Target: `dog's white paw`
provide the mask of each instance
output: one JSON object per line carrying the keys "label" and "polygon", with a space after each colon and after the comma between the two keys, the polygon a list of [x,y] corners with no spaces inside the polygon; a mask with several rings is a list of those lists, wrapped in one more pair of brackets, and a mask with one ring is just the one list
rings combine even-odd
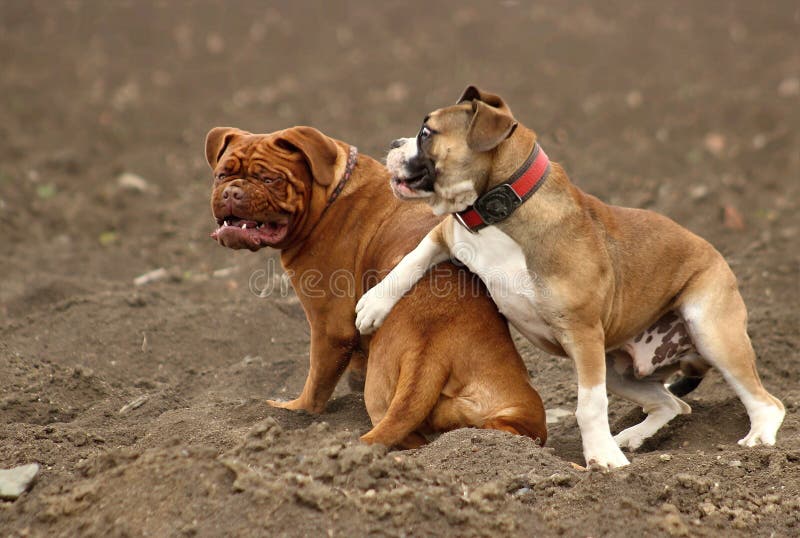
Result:
{"label": "dog's white paw", "polygon": [[775,444],[777,432],[782,422],[786,411],[776,406],[770,406],[762,410],[755,416],[751,419],[751,428],[747,436],[737,442],[739,445],[749,447],[760,445],[766,445],[771,446]]}
{"label": "dog's white paw", "polygon": [[622,467],[629,465],[630,462],[615,443],[611,442],[608,446],[601,447],[595,446],[584,451],[585,460],[588,467],[597,466],[605,470],[609,470]]}
{"label": "dog's white paw", "polygon": [[394,298],[379,284],[363,295],[358,302],[356,308],[356,327],[361,334],[370,334],[374,332],[381,326],[395,304]]}
{"label": "dog's white paw", "polygon": [[647,438],[641,432],[637,430],[636,426],[634,426],[624,430],[618,434],[614,436],[614,440],[619,448],[626,448],[632,451],[634,451],[641,447],[641,446]]}

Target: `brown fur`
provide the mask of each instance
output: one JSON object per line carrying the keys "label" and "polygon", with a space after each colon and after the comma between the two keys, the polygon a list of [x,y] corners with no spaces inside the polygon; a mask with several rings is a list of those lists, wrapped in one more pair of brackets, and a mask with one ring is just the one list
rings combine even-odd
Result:
{"label": "brown fur", "polygon": [[[535,323],[528,337],[547,352],[572,357],[576,367],[579,389],[577,419],[582,432],[587,461],[597,453],[602,466],[625,465],[627,461],[611,439],[606,414],[607,360],[618,361],[620,355],[606,356],[670,313],[681,313],[688,335],[702,358],[693,354],[687,369],[703,371],[705,363],[719,368],[747,407],[752,431],[740,442],[749,446],[760,443],[772,444],[785,412],[782,403],[764,389],[755,368],[755,355],[746,332],[747,313],[734,276],[724,259],[709,243],[662,215],[649,211],[607,205],[573,185],[560,165],[551,161],[550,173],[540,189],[511,215],[481,236],[470,236],[451,215],[436,226],[422,243],[396,268],[386,282],[401,282],[399,294],[413,282],[412,276],[435,260],[458,254],[461,248],[487,248],[498,243],[519,251],[526,261],[519,267],[538,282],[535,301],[517,294],[528,310],[523,315],[515,305],[510,322]],[[484,193],[508,179],[528,158],[536,142],[535,132],[517,123],[502,98],[470,86],[456,105],[430,112],[418,139],[401,139],[387,157],[396,194],[404,199],[425,199],[437,214],[461,212]],[[655,412],[649,423],[622,432],[619,442],[637,445],[641,440],[633,437],[669,420],[668,414],[690,409],[648,378],[646,387],[611,375],[608,387]],[[376,291],[359,303],[357,325],[366,333],[381,325],[381,319],[392,307],[391,299],[381,298]],[[408,181],[414,179],[419,162],[436,176],[414,188]],[[677,350],[665,346],[657,351],[670,360]],[[491,262],[483,261],[472,269],[489,273]]]}
{"label": "brown fur", "polygon": [[[560,165],[552,163],[550,176],[537,194],[520,207],[511,218],[495,225],[510,236],[521,238],[529,270],[547,283],[561,303],[544,313],[559,339],[546,349],[559,355],[568,355],[562,340],[568,340],[585,348],[597,348],[578,368],[585,371],[582,381],[589,387],[604,380],[604,350],[614,348],[640,333],[669,311],[678,309],[689,300],[710,294],[738,294],[735,277],[720,254],[709,243],[667,218],[651,211],[607,205],[573,185]],[[480,194],[508,177],[524,160],[536,139],[534,131],[520,125],[514,135],[514,142],[500,147],[483,170],[471,170]],[[459,225],[448,217],[433,233],[443,245],[452,246],[452,227]],[[431,114],[429,125],[453,137],[464,136],[463,131],[452,133],[437,123],[439,115],[449,116],[448,111]],[[749,383],[756,392],[769,399],[757,379],[748,375]],[[744,348],[737,346],[736,356],[748,349],[749,356],[740,359],[748,364],[754,358],[748,342]],[[737,300],[736,310],[743,312],[744,305]],[[454,153],[453,146],[447,146],[448,155]]]}
{"label": "brown fur", "polygon": [[[206,153],[216,178],[211,199],[215,217],[224,218],[227,205],[221,199],[223,188],[233,183],[246,191],[236,216],[261,222],[277,214],[289,217],[290,231],[279,245],[283,266],[290,273],[311,327],[310,371],[300,397],[288,402],[269,402],[274,406],[320,413],[352,358],[366,365],[365,402],[374,427],[362,440],[409,448],[425,442],[421,433],[470,426],[502,429],[546,441],[546,430],[541,399],[529,383],[527,370],[514,346],[506,323],[475,276],[446,263],[438,267],[439,285],[450,283],[452,293],[436,297],[427,275],[397,307],[382,329],[371,337],[360,337],[354,325],[354,306],[363,292],[365,275],[374,274],[373,285],[421,240],[438,221],[424,206],[398,203],[386,186],[389,174],[381,164],[363,154],[338,199],[325,210],[328,198],[344,170],[348,146],[305,126],[258,136],[230,128],[216,128],[209,133]],[[323,286],[334,272],[355,275],[356,289],[341,297],[334,296]],[[303,293],[302,275],[314,270],[322,278],[316,293]],[[457,296],[458,279],[481,291],[476,295]],[[442,280],[441,271],[450,272]]]}
{"label": "brown fur", "polygon": [[[591,387],[605,380],[605,352],[636,336],[668,312],[679,309],[692,301],[713,300],[713,314],[734,322],[733,318],[746,319],[746,313],[737,289],[736,278],[720,254],[706,241],[666,217],[651,211],[607,205],[573,185],[560,165],[552,163],[550,175],[540,190],[508,219],[496,225],[523,246],[529,270],[545,281],[561,304],[543,313],[558,338],[547,351],[570,356],[570,348],[580,355],[578,367],[581,383]],[[450,177],[472,180],[478,195],[505,180],[525,160],[536,140],[536,133],[520,124],[490,152],[475,152],[469,144],[473,115],[510,116],[510,109],[496,96],[475,90],[466,98],[495,102],[495,110],[475,109],[474,101],[434,111],[426,123],[439,134],[431,140],[428,151],[442,167],[437,182],[447,183]],[[723,344],[728,353],[710,360],[729,362],[744,374],[743,382],[763,400],[780,404],[763,389],[753,367],[754,353],[737,321],[727,332],[739,331],[732,342]],[[458,225],[450,216],[434,229],[433,237],[448,248],[452,247],[452,227]],[[499,134],[504,134],[506,122],[495,121]],[[446,161],[461,163],[457,170],[450,170]],[[722,310],[717,304],[729,306],[731,310]]]}

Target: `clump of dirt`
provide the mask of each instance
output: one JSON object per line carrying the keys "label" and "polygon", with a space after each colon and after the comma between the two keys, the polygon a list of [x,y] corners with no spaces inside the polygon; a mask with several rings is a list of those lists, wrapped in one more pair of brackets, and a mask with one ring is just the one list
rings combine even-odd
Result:
{"label": "clump of dirt", "polygon": [[[427,468],[452,472],[467,485],[487,484],[542,517],[550,532],[593,535],[618,535],[645,532],[656,527],[676,536],[715,533],[714,529],[735,529],[759,533],[764,528],[800,529],[800,498],[794,488],[786,491],[785,478],[800,463],[800,447],[788,451],[771,448],[756,451],[740,449],[732,451],[723,445],[709,454],[674,456],[667,452],[642,454],[628,468],[611,473],[584,472],[568,465],[550,449],[540,449],[524,439],[495,432],[465,429],[445,434],[437,442],[419,450],[416,456]],[[569,519],[570,507],[597,502],[598,517]]]}
{"label": "clump of dirt", "polygon": [[[257,423],[244,434],[239,444],[221,453],[207,447],[176,447],[140,450],[118,449],[77,465],[78,479],[64,488],[43,490],[36,511],[36,521],[46,526],[58,523],[59,533],[103,536],[111,526],[118,533],[130,532],[148,535],[193,534],[202,529],[203,534],[300,534],[314,528],[341,535],[380,533],[393,528],[412,534],[437,534],[453,531],[466,536],[482,536],[515,531],[515,520],[499,514],[505,503],[506,492],[501,484],[491,482],[471,488],[460,482],[452,472],[429,473],[420,461],[408,454],[387,451],[385,447],[361,445],[354,433],[334,431],[326,422],[317,422],[303,430],[285,429],[272,417]],[[143,498],[149,499],[146,506],[139,501]]]}

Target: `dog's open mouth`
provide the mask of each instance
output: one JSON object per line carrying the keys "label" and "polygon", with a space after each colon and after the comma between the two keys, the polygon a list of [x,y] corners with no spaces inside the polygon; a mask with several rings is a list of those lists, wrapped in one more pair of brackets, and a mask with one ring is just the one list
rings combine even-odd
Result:
{"label": "dog's open mouth", "polygon": [[427,171],[424,171],[416,175],[408,178],[392,177],[391,183],[393,190],[398,197],[403,198],[421,198],[433,195],[432,182]]}
{"label": "dog's open mouth", "polygon": [[286,238],[289,228],[289,217],[278,217],[265,222],[244,219],[234,216],[217,219],[218,229],[210,236],[223,246],[234,249],[241,249],[245,248],[254,251],[265,246],[272,246],[278,244]]}

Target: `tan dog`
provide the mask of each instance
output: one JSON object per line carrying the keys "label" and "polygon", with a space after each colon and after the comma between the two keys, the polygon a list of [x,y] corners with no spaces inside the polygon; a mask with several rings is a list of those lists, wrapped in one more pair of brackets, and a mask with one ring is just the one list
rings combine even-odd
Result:
{"label": "tan dog", "polygon": [[363,364],[364,354],[369,353],[364,396],[374,428],[361,438],[368,443],[414,447],[425,442],[424,433],[468,426],[499,429],[546,441],[546,429],[541,398],[529,383],[527,370],[515,348],[506,323],[476,276],[446,263],[412,290],[373,338],[361,337],[355,328],[353,310],[366,285],[377,283],[439,221],[424,209],[397,202],[386,187],[389,176],[383,165],[310,127],[299,127],[257,136],[234,128],[217,127],[208,133],[206,144],[207,159],[215,174],[211,205],[219,227],[212,235],[221,245],[236,249],[280,248],[282,261],[306,313],[311,329],[310,370],[301,396],[289,402],[269,402],[277,407],[321,413],[352,357]]}
{"label": "tan dog", "polygon": [[[634,449],[678,414],[691,412],[689,406],[666,390],[662,381],[680,368],[691,375],[702,375],[711,365],[718,368],[743,402],[751,420],[751,430],[740,445],[773,444],[784,415],[784,406],[764,389],[755,368],[755,356],[746,331],[747,314],[735,277],[721,255],[707,242],[663,216],[649,211],[609,206],[572,185],[562,168],[549,160],[536,142],[536,133],[518,124],[501,98],[469,86],[457,105],[431,112],[416,138],[395,141],[387,159],[396,196],[405,199],[425,199],[437,214],[454,213],[435,228],[386,278],[358,302],[357,325],[363,334],[376,329],[397,300],[430,265],[455,256],[486,282],[491,294],[510,322],[535,344],[550,353],[571,357],[576,365],[579,389],[576,415],[581,432],[585,461],[605,467],[618,467],[629,463],[619,447]],[[642,406],[648,418],[612,438],[608,424],[606,384],[611,391]]]}

